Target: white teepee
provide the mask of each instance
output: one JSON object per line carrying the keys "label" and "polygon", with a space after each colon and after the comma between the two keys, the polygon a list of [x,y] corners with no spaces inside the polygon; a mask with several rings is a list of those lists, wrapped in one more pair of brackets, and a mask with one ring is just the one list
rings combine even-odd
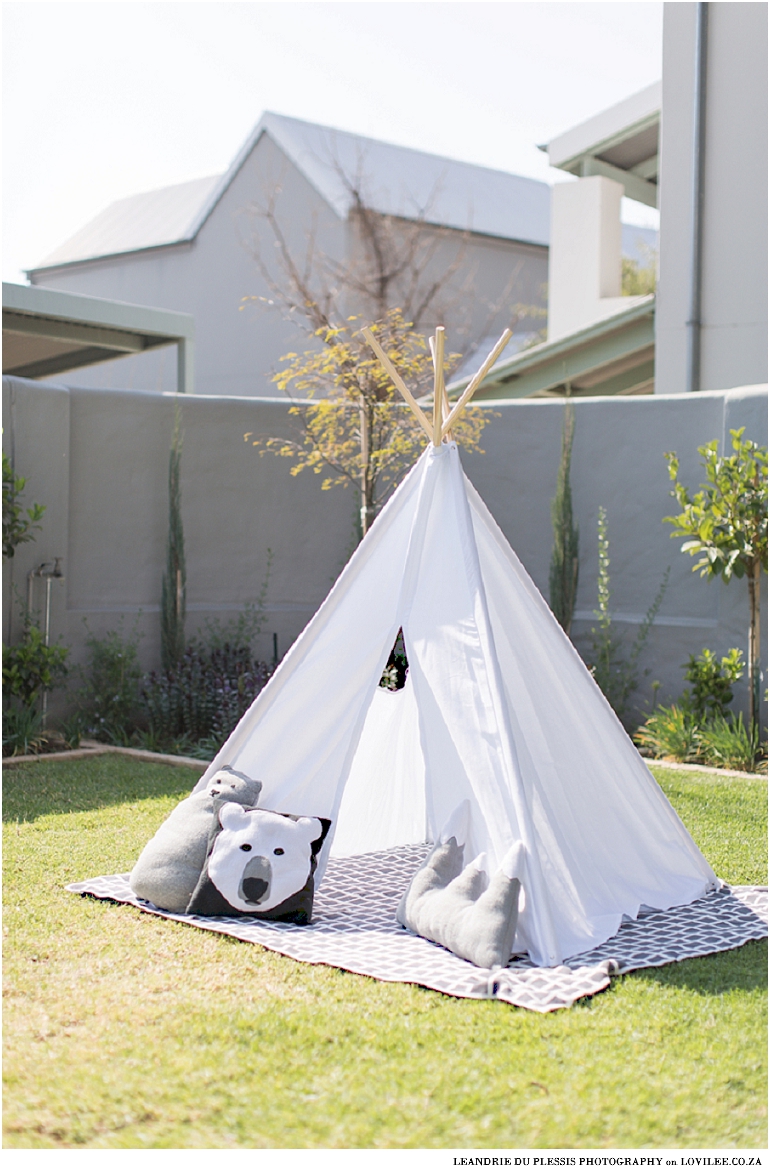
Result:
{"label": "white teepee", "polygon": [[[434,439],[371,528],[328,596],[199,783],[226,763],[264,783],[259,805],[285,813],[329,817],[333,823],[316,876],[320,883],[327,855],[343,856],[435,839],[450,813],[468,798],[472,817],[466,858],[485,850],[493,870],[516,838],[526,843],[527,861],[515,947],[540,965],[551,965],[606,940],[617,931],[624,914],[634,918],[643,904],[660,909],[693,901],[717,884],[712,872],[483,503],[463,473],[456,444],[440,437],[448,431],[446,419],[435,425]],[[406,688],[393,694],[377,686],[399,629],[403,630],[409,666]]]}

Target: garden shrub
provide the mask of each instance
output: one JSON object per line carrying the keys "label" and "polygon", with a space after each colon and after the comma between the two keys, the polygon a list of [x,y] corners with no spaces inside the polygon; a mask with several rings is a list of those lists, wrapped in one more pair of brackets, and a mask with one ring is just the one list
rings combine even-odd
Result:
{"label": "garden shrub", "polygon": [[760,768],[766,757],[766,746],[761,743],[756,724],[745,725],[742,714],[715,715],[699,721],[693,713],[680,705],[658,707],[635,734],[635,742],[651,757],[751,772]]}
{"label": "garden shrub", "polygon": [[263,606],[266,595],[272,561],[272,552],[268,550],[266,575],[256,604],[247,604],[235,616],[225,621],[218,619],[206,619],[193,642],[211,649],[221,648],[228,645],[251,650],[257,637],[261,633],[264,620]]}
{"label": "garden shrub", "polygon": [[752,722],[748,727],[744,723],[742,714],[725,716],[718,715],[706,721],[700,728],[701,756],[705,764],[743,771],[754,771],[765,756],[756,724]]}
{"label": "garden shrub", "polygon": [[34,708],[41,694],[51,690],[63,681],[68,671],[67,659],[69,654],[68,648],[60,644],[46,645],[45,637],[37,625],[29,623],[25,628],[22,640],[13,646],[3,645],[3,656],[2,673],[4,706],[13,700],[23,707]]}
{"label": "garden shrub", "polygon": [[574,405],[568,401],[565,405],[561,458],[558,472],[556,493],[551,503],[551,514],[554,537],[549,574],[549,600],[553,614],[569,637],[576,603],[579,570],[579,531],[573,520],[572,496],[570,478],[572,449],[575,425]]}
{"label": "garden shrub", "polygon": [[637,744],[655,758],[670,759],[681,762],[697,762],[700,758],[700,741],[698,725],[692,712],[681,706],[675,704],[670,706],[658,706],[655,711],[637,731],[634,738]]}
{"label": "garden shrub", "polygon": [[718,716],[726,718],[728,714],[727,707],[733,699],[732,684],[742,677],[744,665],[741,649],[736,648],[730,649],[727,655],[718,660],[715,654],[705,647],[699,656],[691,655],[685,667],[685,679],[693,685],[692,690],[684,692],[681,703],[692,711],[698,720]]}
{"label": "garden shrub", "polygon": [[138,657],[140,636],[135,627],[127,637],[121,627],[98,637],[89,631],[87,663],[79,670],[85,684],[77,694],[77,711],[62,731],[67,742],[76,744],[84,733],[109,743],[141,746],[157,750],[181,751],[210,758],[229,735],[267,681],[274,669],[254,656],[250,645],[261,629],[262,613],[258,606],[248,606],[229,622],[208,621],[196,639],[187,645],[176,665],[143,676]]}
{"label": "garden shrub", "polygon": [[176,665],[163,671],[150,673],[144,680],[142,697],[151,737],[158,745],[205,742],[207,746],[223,743],[270,677],[271,667],[255,659],[248,646],[235,646],[229,643],[212,647],[198,641],[189,645]]}
{"label": "garden shrub", "polygon": [[49,740],[43,729],[43,717],[38,705],[43,693],[51,691],[64,680],[68,671],[67,659],[69,654],[68,648],[60,644],[46,645],[44,635],[36,625],[27,623],[21,642],[12,646],[2,645],[3,712],[3,755],[39,753]]}
{"label": "garden shrub", "polygon": [[42,727],[42,715],[35,707],[20,705],[7,707],[3,713],[2,744],[3,757],[19,755],[36,754],[46,747],[47,739]]}
{"label": "garden shrub", "polygon": [[99,739],[114,743],[126,743],[134,731],[143,724],[142,700],[140,693],[142,674],[138,658],[138,645],[141,637],[135,627],[128,636],[123,636],[122,623],[118,630],[108,630],[104,636],[95,636],[85,623],[88,634],[86,645],[88,651],[87,664],[79,671],[85,683],[78,695],[78,713],[83,722],[83,731]]}
{"label": "garden shrub", "polygon": [[635,742],[651,756],[752,772],[761,765],[766,753],[755,722],[745,725],[742,714],[731,714],[727,708],[733,697],[732,684],[743,675],[744,664],[741,650],[733,648],[720,661],[710,649],[703,649],[699,656],[691,655],[685,667],[685,679],[694,686],[685,690],[677,704],[657,707],[635,734]]}
{"label": "garden shrub", "polygon": [[749,719],[751,723],[759,720],[761,680],[759,641],[761,617],[760,590],[761,572],[768,570],[768,449],[742,437],[746,427],[731,430],[733,454],[719,456],[719,441],[715,440],[698,448],[706,474],[706,481],[694,495],[678,480],[679,462],[675,452],[666,453],[670,480],[675,484],[671,492],[682,512],[662,519],[674,526],[671,537],[686,537],[680,551],[699,558],[692,570],[709,579],[721,577],[724,582],[745,577],[748,583],[749,609],[748,681],[749,687]]}

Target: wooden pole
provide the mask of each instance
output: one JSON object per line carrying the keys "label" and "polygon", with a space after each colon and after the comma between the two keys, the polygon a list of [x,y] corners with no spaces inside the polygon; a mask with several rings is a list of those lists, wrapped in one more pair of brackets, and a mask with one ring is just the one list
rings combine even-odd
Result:
{"label": "wooden pole", "polygon": [[363,335],[407,403],[414,413],[430,440],[433,441],[433,429],[430,422],[425,414],[418,405],[415,399],[387,356],[377,340],[368,327],[364,327],[362,331]]}
{"label": "wooden pole", "polygon": [[442,441],[443,413],[443,380],[444,346],[445,332],[443,327],[437,327],[432,349],[434,368],[433,436],[433,445],[439,447]]}
{"label": "wooden pole", "polygon": [[[448,397],[445,382],[442,387],[442,399],[444,420],[448,419],[451,410],[451,406]],[[444,433],[447,439],[452,440],[452,435],[451,430],[448,430]]]}
{"label": "wooden pole", "polygon": [[490,369],[494,364],[512,336],[512,331],[507,328],[477,373],[468,384],[443,425],[443,435],[446,435],[481,383]]}
{"label": "wooden pole", "polygon": [[[444,376],[442,378],[442,409],[444,421],[448,418],[451,410],[451,406],[447,392]],[[432,358],[435,365],[435,350],[434,337],[429,337],[429,344]],[[452,434],[450,430],[444,433],[445,438],[452,440]]]}

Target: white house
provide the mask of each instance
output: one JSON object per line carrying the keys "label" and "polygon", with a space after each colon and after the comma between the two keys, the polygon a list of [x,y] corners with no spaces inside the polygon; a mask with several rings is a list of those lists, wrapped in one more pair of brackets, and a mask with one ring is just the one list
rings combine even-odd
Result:
{"label": "white house", "polygon": [[[463,349],[514,320],[521,337],[542,325],[545,301],[550,192],[544,183],[395,146],[269,113],[264,115],[227,173],[127,198],[112,205],[28,273],[32,284],[192,314],[196,333],[196,388],[197,393],[268,397],[276,392],[269,378],[284,353],[302,343],[295,326],[270,307],[271,292],[256,261],[257,254],[279,280],[274,234],[261,212],[271,209],[293,258],[303,266],[312,248],[343,266],[362,253],[355,212],[356,195],[397,230],[418,224],[421,232],[424,281],[442,284],[443,302],[434,299],[420,323],[427,331],[440,315],[456,321],[452,341]],[[94,367],[68,378],[81,386],[173,390],[174,367],[160,355],[145,354]]]}

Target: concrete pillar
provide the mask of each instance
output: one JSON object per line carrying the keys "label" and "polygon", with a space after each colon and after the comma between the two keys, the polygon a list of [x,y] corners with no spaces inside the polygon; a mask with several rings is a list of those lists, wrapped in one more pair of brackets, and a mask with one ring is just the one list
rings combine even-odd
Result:
{"label": "concrete pillar", "polygon": [[570,183],[555,184],[552,192],[548,300],[548,341],[563,337],[632,305],[633,299],[621,297],[621,232],[620,209],[624,189],[621,184],[601,176],[592,176]]}
{"label": "concrete pillar", "polygon": [[[696,314],[699,378],[695,390],[712,390],[767,382],[767,7],[766,3],[707,3],[703,148],[700,285]],[[693,3],[665,3],[663,27],[663,72],[660,170],[660,272],[656,304],[656,394],[678,394],[688,390],[688,326],[693,298],[693,184],[696,33],[697,5]]]}

